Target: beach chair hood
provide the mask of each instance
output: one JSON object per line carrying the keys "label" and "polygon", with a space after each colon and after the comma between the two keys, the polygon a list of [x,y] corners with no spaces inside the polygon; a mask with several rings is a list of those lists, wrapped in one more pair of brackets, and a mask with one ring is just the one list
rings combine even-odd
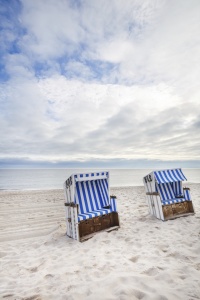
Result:
{"label": "beach chair hood", "polygon": [[194,210],[190,194],[190,188],[183,188],[182,182],[187,180],[180,167],[175,169],[157,170],[152,172],[147,175],[143,178],[146,194],[147,203],[149,207],[149,212],[153,215],[160,219],[165,220],[179,216],[194,213]]}
{"label": "beach chair hood", "polygon": [[172,170],[155,171],[154,172],[155,181],[159,184],[166,183],[174,182],[183,181],[187,180],[181,169],[170,169]]}

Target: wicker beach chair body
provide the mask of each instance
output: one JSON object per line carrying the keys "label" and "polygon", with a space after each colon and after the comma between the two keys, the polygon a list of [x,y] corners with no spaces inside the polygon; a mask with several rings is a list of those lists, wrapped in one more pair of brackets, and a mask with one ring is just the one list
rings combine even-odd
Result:
{"label": "wicker beach chair body", "polygon": [[66,213],[67,225],[67,235],[72,238],[79,241],[83,241],[93,236],[96,232],[104,230],[110,231],[119,228],[119,218],[117,210],[116,196],[110,196],[109,183],[109,172],[97,172],[95,173],[73,174],[64,182],[64,189]]}
{"label": "wicker beach chair body", "polygon": [[166,170],[154,171],[149,174],[143,178],[146,194],[146,198],[149,209],[149,213],[159,219],[164,221],[182,216],[190,215],[195,213],[190,193],[190,189],[186,187],[183,188],[182,182],[187,180],[181,169],[168,169]]}

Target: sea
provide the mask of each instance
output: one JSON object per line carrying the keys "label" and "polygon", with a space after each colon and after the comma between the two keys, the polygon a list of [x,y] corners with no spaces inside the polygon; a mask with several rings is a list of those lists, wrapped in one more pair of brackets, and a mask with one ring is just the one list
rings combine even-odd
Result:
{"label": "sea", "polygon": [[[62,189],[64,181],[72,174],[102,171],[110,171],[110,186],[113,187],[138,186],[142,186],[143,184],[142,178],[152,171],[151,169],[94,169],[30,169],[0,169],[0,190],[41,190]],[[190,183],[200,183],[200,169],[182,169],[186,177]]]}

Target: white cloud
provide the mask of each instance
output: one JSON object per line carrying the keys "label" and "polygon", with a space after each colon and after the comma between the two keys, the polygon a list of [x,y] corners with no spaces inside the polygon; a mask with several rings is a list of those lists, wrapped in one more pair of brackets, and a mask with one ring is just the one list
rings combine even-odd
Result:
{"label": "white cloud", "polygon": [[45,0],[41,1],[35,0],[37,1],[22,1],[23,5],[23,11],[21,17],[21,21],[23,26],[28,29],[28,33],[24,37],[21,42],[22,47],[27,51],[32,53],[38,56],[37,59],[45,59],[56,58],[62,55],[72,53],[75,49],[76,45],[79,41],[82,34],[82,30],[78,22],[78,12],[70,7],[69,1],[63,1]]}
{"label": "white cloud", "polygon": [[[196,116],[195,111],[196,107],[187,108],[182,105],[180,97],[175,94],[173,89],[163,84],[162,85],[145,87],[137,86],[106,85],[94,83],[85,83],[73,80],[68,80],[63,76],[57,76],[47,79],[42,79],[38,82],[32,83],[28,81],[18,87],[16,86],[17,82],[13,82],[8,92],[2,87],[2,98],[9,98],[10,103],[8,108],[12,113],[4,121],[8,132],[2,133],[3,153],[7,147],[6,155],[13,155],[13,150],[16,156],[23,155],[40,159],[59,160],[98,158],[138,158],[149,157],[169,158],[173,153],[173,158],[188,158],[183,147],[183,137],[188,139]],[[169,146],[167,150],[163,148],[167,140],[169,145],[173,140],[179,140],[179,145]],[[173,152],[181,146],[181,151]],[[193,154],[197,157],[196,149]]]}
{"label": "white cloud", "polygon": [[[65,160],[110,158],[140,159],[138,158],[171,159],[199,159],[199,119],[200,115],[199,100],[200,94],[199,87],[200,69],[198,63],[200,59],[200,42],[199,31],[200,25],[199,12],[200,8],[199,1],[159,1],[155,0],[97,1],[88,0],[77,4],[70,1],[57,0],[27,1],[23,0],[20,21],[25,33],[16,37],[17,45],[20,50],[15,53],[5,53],[4,58],[6,71],[11,78],[0,86],[1,111],[0,115],[1,129],[1,157],[20,157],[24,156],[37,160]],[[3,42],[5,50],[15,39],[12,32],[14,27],[5,25]]]}

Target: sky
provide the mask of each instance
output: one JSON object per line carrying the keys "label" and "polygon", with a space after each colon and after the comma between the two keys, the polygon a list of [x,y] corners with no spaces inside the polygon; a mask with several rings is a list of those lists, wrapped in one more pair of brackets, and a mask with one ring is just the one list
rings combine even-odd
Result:
{"label": "sky", "polygon": [[192,0],[85,0],[0,0],[0,168],[15,167],[99,167],[129,168],[180,167],[200,167],[200,16],[200,0]]}

